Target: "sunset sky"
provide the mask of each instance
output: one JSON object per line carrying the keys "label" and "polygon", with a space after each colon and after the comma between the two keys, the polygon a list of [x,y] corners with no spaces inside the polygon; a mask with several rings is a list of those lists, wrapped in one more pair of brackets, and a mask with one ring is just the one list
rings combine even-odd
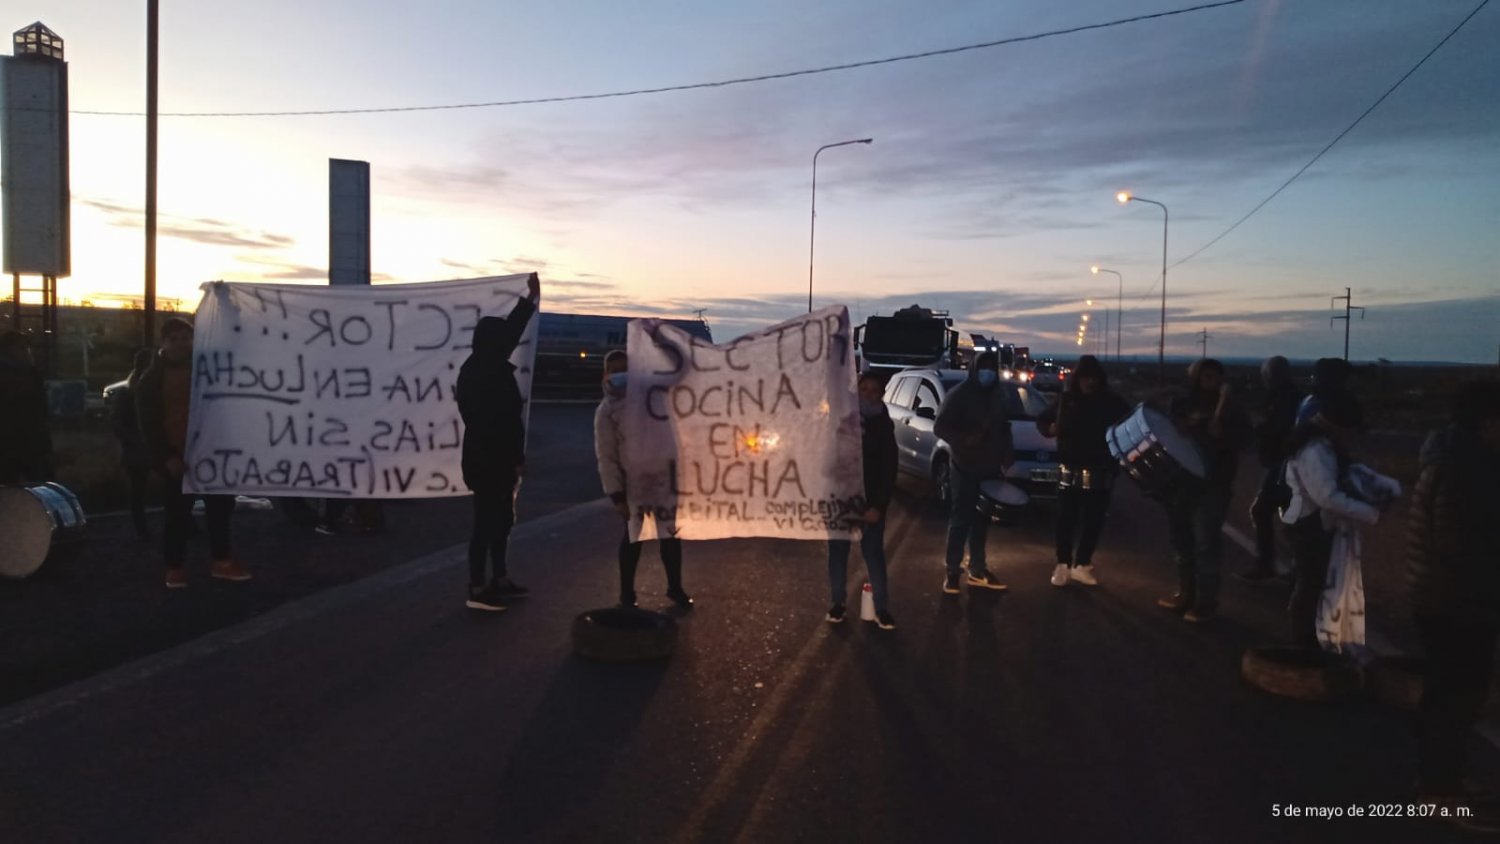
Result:
{"label": "sunset sky", "polygon": [[[960,325],[1046,350],[1070,350],[1085,297],[1115,302],[1115,278],[1088,273],[1095,262],[1125,274],[1125,352],[1155,355],[1162,220],[1157,207],[1113,199],[1124,188],[1171,206],[1170,263],[1186,257],[1250,210],[1352,122],[1476,6],[1479,0],[1251,0],[1224,8],[971,52],[762,83],[573,103],[388,114],[161,118],[159,275],[162,295],[196,301],[198,284],[210,279],[320,282],[326,278],[327,159],[352,157],[372,163],[373,268],[381,281],[418,281],[537,270],[544,280],[544,310],[685,316],[702,307],[719,341],[806,310],[810,160],[818,145],[869,136],[875,143],[826,151],[819,161],[816,303],[846,303],[857,318],[914,302],[952,309]],[[161,109],[165,112],[278,111],[433,105],[598,93],[776,73],[990,41],[1192,5],[1191,0],[956,2],[556,2],[319,0],[161,2]],[[1229,356],[1338,354],[1343,333],[1329,325],[1329,298],[1350,287],[1369,315],[1354,326],[1353,357],[1494,362],[1500,333],[1500,5],[1486,8],[1303,177],[1218,245],[1169,271],[1169,353],[1189,354],[1206,327],[1212,353]],[[75,114],[72,118],[73,270],[60,295],[75,301],[139,292],[142,279],[143,117]],[[39,19],[65,39],[73,110],[144,111],[145,3],[114,0],[4,0],[0,25],[14,31]]]}

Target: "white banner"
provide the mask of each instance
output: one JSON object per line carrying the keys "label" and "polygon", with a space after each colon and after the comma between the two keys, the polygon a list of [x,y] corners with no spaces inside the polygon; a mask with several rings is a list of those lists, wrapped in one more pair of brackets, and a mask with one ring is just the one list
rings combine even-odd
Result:
{"label": "white banner", "polygon": [[670,534],[688,540],[746,537],[806,539],[848,538],[865,510],[860,426],[848,309],[836,305],[721,346],[711,345],[659,320],[632,320],[628,335],[629,371],[622,428],[632,540]]}
{"label": "white banner", "polygon": [[[483,316],[505,317],[526,294],[530,274],[468,280],[396,285],[334,287],[213,282],[206,285],[195,319],[191,405],[184,485],[185,492],[281,496],[369,498],[421,498],[465,495],[460,459],[464,431],[454,393],[459,369],[470,353],[474,330]],[[532,316],[511,359],[522,396],[529,399],[538,319]]]}

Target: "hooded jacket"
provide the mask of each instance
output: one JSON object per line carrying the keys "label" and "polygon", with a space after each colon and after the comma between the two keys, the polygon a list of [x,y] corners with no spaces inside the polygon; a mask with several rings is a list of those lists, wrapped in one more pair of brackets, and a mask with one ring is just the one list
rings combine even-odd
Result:
{"label": "hooded jacket", "polygon": [[1202,451],[1208,473],[1207,482],[1211,488],[1223,490],[1232,489],[1238,468],[1240,450],[1249,444],[1253,434],[1251,420],[1241,404],[1231,396],[1228,400],[1216,423],[1215,418],[1220,399],[1219,393],[1201,389],[1201,369],[1193,368],[1191,372],[1187,391],[1172,402],[1170,415],[1184,434],[1194,440]]}
{"label": "hooded jacket", "polygon": [[471,354],[461,367],[457,383],[457,401],[465,429],[462,452],[462,468],[465,484],[475,492],[503,491],[512,487],[525,455],[525,428],[523,418],[525,403],[515,376],[516,367],[508,361],[537,307],[529,298],[522,298],[506,317],[486,317],[480,320],[474,332]]}
{"label": "hooded jacket", "polygon": [[596,410],[594,422],[594,444],[599,477],[605,495],[612,499],[623,500],[627,490],[623,451],[624,447],[622,420],[624,392],[611,389],[607,384],[604,389],[605,395]]}
{"label": "hooded jacket", "polygon": [[878,414],[871,416],[861,414],[862,432],[862,446],[865,496],[868,507],[880,510],[884,516],[888,509],[896,482],[898,470],[898,456],[894,424],[883,402]]}
{"label": "hooded jacket", "polygon": [[1013,461],[1013,445],[1007,406],[1007,392],[997,383],[987,389],[978,383],[978,356],[971,362],[966,380],[946,394],[935,420],[934,433],[948,443],[955,466],[966,473],[982,478],[999,478]]}
{"label": "hooded jacket", "polygon": [[[1092,365],[1080,364],[1070,377],[1067,389],[1037,418],[1036,426],[1045,435],[1060,418],[1061,424],[1056,432],[1059,462],[1071,468],[1103,469],[1115,466],[1117,462],[1110,451],[1106,438],[1107,430],[1131,412],[1124,399],[1109,389],[1106,373],[1096,360]],[[1079,385],[1080,378],[1090,374],[1099,380],[1100,388],[1093,394],[1085,394]]]}
{"label": "hooded jacket", "polygon": [[170,361],[158,353],[133,391],[137,422],[150,466],[165,474],[168,460],[183,457],[188,430],[191,394],[192,362],[191,355],[180,361]]}
{"label": "hooded jacket", "polygon": [[1257,453],[1262,467],[1272,469],[1288,456],[1287,451],[1303,396],[1290,379],[1277,382],[1268,390],[1262,410],[1262,418],[1255,430]]}
{"label": "hooded jacket", "polygon": [[1431,433],[1420,454],[1421,471],[1413,493],[1407,528],[1407,577],[1413,612],[1420,616],[1439,616],[1475,624],[1500,625],[1500,527],[1500,492],[1494,485],[1495,472],[1500,471],[1500,456],[1481,447],[1474,435],[1451,427]]}

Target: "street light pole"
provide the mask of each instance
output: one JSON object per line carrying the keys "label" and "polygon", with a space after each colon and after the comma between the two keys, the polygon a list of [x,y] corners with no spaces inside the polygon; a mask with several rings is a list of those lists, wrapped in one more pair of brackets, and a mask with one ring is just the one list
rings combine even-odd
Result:
{"label": "street light pole", "polygon": [[1169,212],[1167,206],[1163,203],[1133,195],[1126,191],[1120,191],[1116,197],[1121,204],[1125,204],[1131,201],[1140,201],[1160,207],[1163,212],[1163,251],[1161,281],[1161,307],[1159,349],[1159,382],[1165,384],[1164,351],[1166,320],[1167,272],[1167,251]]}
{"label": "street light pole", "polygon": [[1122,274],[1111,269],[1104,268],[1098,265],[1092,265],[1091,270],[1092,274],[1106,273],[1115,275],[1117,279],[1117,304],[1115,324],[1116,338],[1116,353],[1115,362],[1119,362],[1121,358],[1121,333],[1123,321],[1123,278]]}
{"label": "street light pole", "polygon": [[813,157],[812,172],[812,191],[810,224],[808,313],[813,311],[813,272],[815,241],[816,203],[816,176],[817,160],[822,151],[831,148],[854,144],[869,144],[873,142],[873,138],[865,138],[823,145],[816,150]]}

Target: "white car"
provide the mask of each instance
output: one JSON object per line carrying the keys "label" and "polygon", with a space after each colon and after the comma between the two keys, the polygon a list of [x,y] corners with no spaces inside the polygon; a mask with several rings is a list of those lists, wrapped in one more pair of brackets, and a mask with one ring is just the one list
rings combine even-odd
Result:
{"label": "white car", "polygon": [[[948,444],[932,433],[937,411],[948,392],[968,378],[963,370],[909,369],[895,374],[888,384],[884,398],[895,426],[899,467],[903,471],[932,481],[940,498],[946,503],[951,501],[951,456]],[[1006,480],[1024,490],[1033,498],[1055,498],[1059,472],[1055,439],[1042,436],[1034,421],[1048,406],[1047,400],[1029,386],[1012,380],[1002,380],[995,388],[1006,391],[1016,461],[1006,473]]]}

